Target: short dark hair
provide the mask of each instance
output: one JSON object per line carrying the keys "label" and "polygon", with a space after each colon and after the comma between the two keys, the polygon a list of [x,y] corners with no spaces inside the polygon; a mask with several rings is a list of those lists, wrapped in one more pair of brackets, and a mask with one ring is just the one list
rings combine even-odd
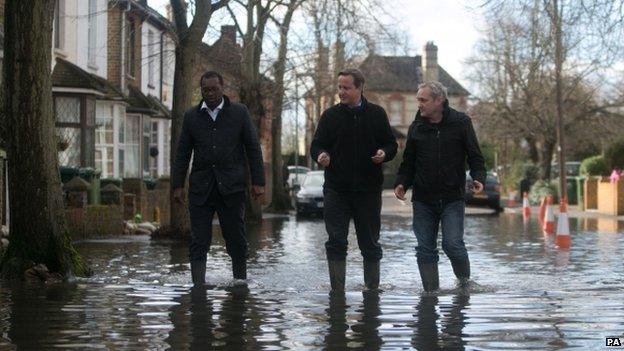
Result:
{"label": "short dark hair", "polygon": [[225,85],[224,84],[223,78],[220,73],[219,73],[216,71],[207,71],[201,76],[200,83],[200,87],[201,87],[202,82],[204,79],[208,79],[212,78],[217,77],[221,86]]}
{"label": "short dark hair", "polygon": [[365,82],[365,78],[363,74],[359,69],[353,68],[348,68],[343,70],[338,73],[338,76],[345,76],[349,75],[353,78],[355,87],[358,88],[362,87]]}

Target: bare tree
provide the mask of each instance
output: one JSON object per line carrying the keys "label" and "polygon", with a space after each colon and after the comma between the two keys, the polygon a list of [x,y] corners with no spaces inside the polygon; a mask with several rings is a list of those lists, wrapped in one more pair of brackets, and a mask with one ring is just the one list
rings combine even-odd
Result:
{"label": "bare tree", "polygon": [[4,91],[11,94],[4,94],[4,122],[10,132],[3,135],[7,148],[10,197],[10,225],[11,241],[2,262],[2,272],[4,276],[21,277],[25,270],[37,264],[45,264],[50,271],[65,275],[69,274],[84,275],[88,273],[88,269],[72,244],[66,227],[60,179],[58,169],[52,96],[51,69],[52,28],[54,8],[54,0],[6,0],[4,18],[5,39],[4,44]]}
{"label": "bare tree", "polygon": [[[314,40],[310,41],[309,35],[301,35],[303,43],[301,50],[308,51],[308,56],[300,61],[298,72],[311,79],[313,88],[307,92],[307,98],[312,101],[311,108],[312,115],[308,117],[306,125],[306,145],[308,145],[312,134],[323,110],[335,103],[335,90],[338,72],[348,66],[357,66],[365,57],[382,49],[394,52],[398,51],[407,52],[398,27],[391,13],[384,11],[393,3],[374,0],[308,0],[304,5],[305,12],[309,28],[308,32],[312,33]],[[308,47],[310,42],[314,42],[313,47]],[[308,157],[309,166],[311,161]],[[386,22],[381,20],[385,18]]]}
{"label": "bare tree", "polygon": [[[614,59],[613,51],[621,51],[617,44],[607,49],[597,50],[593,47],[621,36],[621,28],[603,34],[603,23],[595,19],[603,8],[578,6],[566,1],[569,11],[562,11],[562,2],[552,1],[527,0],[520,2],[488,2],[487,29],[477,48],[477,54],[468,62],[474,67],[472,77],[479,84],[481,101],[493,107],[489,116],[491,129],[497,129],[497,135],[520,136],[528,143],[530,159],[539,164],[544,178],[550,178],[550,167],[555,147],[559,143],[562,151],[566,150],[562,135],[576,139],[592,133],[613,132],[600,129],[601,120],[614,116],[603,112],[614,105],[613,101],[601,97],[606,87],[592,79],[600,71],[608,67]],[[581,123],[591,123],[597,127],[591,131],[574,128]],[[562,134],[557,138],[557,123],[561,126]],[[597,55],[590,59],[587,55],[588,50]],[[563,153],[558,158],[563,160]]]}
{"label": "bare tree", "polygon": [[[260,137],[262,137],[262,120],[267,117],[266,105],[268,98],[265,92],[267,88],[267,82],[261,70],[261,60],[263,53],[263,46],[266,30],[272,15],[278,6],[282,5],[282,0],[249,0],[245,1],[239,0],[230,4],[227,8],[243,41],[242,47],[241,78],[239,89],[240,100],[248,107]],[[247,198],[246,203],[246,215],[248,219],[258,222],[262,217],[262,210],[260,201]],[[239,19],[236,15],[241,13],[243,18]]]}
{"label": "bare tree", "polygon": [[282,124],[283,120],[282,116],[284,103],[285,85],[284,79],[286,71],[286,65],[288,50],[288,35],[294,13],[304,0],[291,0],[286,6],[286,12],[281,20],[271,16],[275,24],[279,30],[279,44],[277,58],[273,66],[274,68],[275,89],[273,91],[272,100],[273,112],[272,110],[273,119],[271,124],[272,156],[272,203],[269,207],[272,211],[281,212],[291,208],[290,200],[284,186],[283,177],[282,136]]}
{"label": "bare tree", "polygon": [[[227,5],[230,0],[223,0],[213,3],[209,0],[196,0],[193,19],[189,27],[187,20],[188,10],[185,0],[170,0],[170,4],[173,11],[176,40],[174,83],[172,106],[171,147],[170,159],[171,170],[175,161],[183,120],[184,113],[193,103],[193,94],[191,81],[196,67],[196,54],[206,30],[212,14],[219,9]],[[189,236],[189,220],[186,205],[179,204],[174,198],[171,190],[170,199],[171,217],[171,225],[167,233],[171,236],[184,237]]]}

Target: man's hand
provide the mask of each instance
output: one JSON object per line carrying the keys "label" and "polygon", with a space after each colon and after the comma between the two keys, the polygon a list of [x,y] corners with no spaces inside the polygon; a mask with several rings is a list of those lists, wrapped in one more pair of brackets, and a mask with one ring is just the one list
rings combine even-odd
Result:
{"label": "man's hand", "polygon": [[176,202],[180,204],[184,204],[184,188],[175,188],[173,191],[173,196]]}
{"label": "man's hand", "polygon": [[318,163],[324,167],[327,167],[330,163],[330,157],[328,153],[327,152],[323,152],[318,156],[317,161]]}
{"label": "man's hand", "polygon": [[484,187],[483,184],[478,181],[474,180],[473,183],[472,190],[474,194],[478,194],[482,192]]}
{"label": "man's hand", "polygon": [[395,187],[394,192],[396,198],[402,201],[404,201],[406,200],[405,193],[406,195],[406,191],[403,185],[399,185]]}
{"label": "man's hand", "polygon": [[385,152],[381,149],[380,148],[372,158],[371,156],[373,163],[378,164],[382,163],[384,161],[385,157]]}
{"label": "man's hand", "polygon": [[252,199],[257,199],[264,195],[265,191],[263,186],[256,185],[252,185],[250,194]]}

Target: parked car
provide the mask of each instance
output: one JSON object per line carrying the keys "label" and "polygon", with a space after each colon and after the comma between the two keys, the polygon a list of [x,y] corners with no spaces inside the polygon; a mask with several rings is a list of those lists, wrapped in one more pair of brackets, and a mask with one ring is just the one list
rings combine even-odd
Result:
{"label": "parked car", "polygon": [[470,176],[469,172],[466,172],[466,182],[465,201],[467,205],[482,206],[486,206],[500,212],[502,209],[500,205],[500,197],[501,185],[497,174],[493,172],[487,172],[486,183],[484,185],[484,190],[478,194],[474,194],[472,190],[472,179]]}
{"label": "parked car", "polygon": [[307,167],[301,166],[287,166],[288,171],[287,186],[292,189],[300,186],[302,181],[305,176],[311,170]]}
{"label": "parked car", "polygon": [[324,171],[309,171],[301,183],[300,189],[296,195],[296,209],[297,215],[319,213],[323,213],[324,203],[323,189],[324,179]]}

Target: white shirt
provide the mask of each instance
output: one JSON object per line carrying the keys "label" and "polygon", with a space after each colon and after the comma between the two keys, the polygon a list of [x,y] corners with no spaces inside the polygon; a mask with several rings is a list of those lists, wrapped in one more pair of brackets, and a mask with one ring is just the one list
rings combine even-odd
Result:
{"label": "white shirt", "polygon": [[207,105],[205,101],[202,102],[201,110],[205,109],[214,121],[216,121],[217,116],[220,110],[223,108],[224,104],[224,100],[222,97],[220,104],[213,110],[210,109]]}

